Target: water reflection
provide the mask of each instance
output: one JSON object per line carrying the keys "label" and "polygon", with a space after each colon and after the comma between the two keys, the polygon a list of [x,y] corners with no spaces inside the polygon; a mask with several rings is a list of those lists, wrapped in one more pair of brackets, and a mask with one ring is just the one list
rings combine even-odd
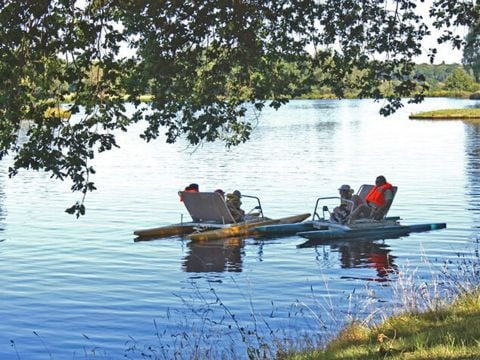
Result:
{"label": "water reflection", "polygon": [[331,121],[325,120],[320,120],[316,125],[316,129],[321,137],[327,139],[332,139],[332,137],[335,133],[337,128],[338,128],[338,122]]}
{"label": "water reflection", "polygon": [[[389,275],[397,273],[397,266],[394,262],[396,257],[392,255],[389,246],[382,241],[380,242],[374,240],[358,239],[359,240],[341,241],[330,241],[328,245],[322,245],[328,247],[331,252],[339,253],[340,268],[370,268],[375,269],[377,278],[367,280],[383,281],[387,281]],[[320,245],[317,241],[317,247]]]}
{"label": "water reflection", "polygon": [[[7,177],[6,171],[7,170],[2,167],[0,169],[0,232],[1,234],[4,230],[5,226],[5,216],[4,203],[5,195],[4,186],[5,180]],[[4,239],[0,234],[0,242],[4,241]]]}
{"label": "water reflection", "polygon": [[476,108],[480,108],[480,101],[476,101],[472,103],[466,105],[465,108],[471,108],[475,109]]}
{"label": "water reflection", "polygon": [[379,243],[372,241],[352,241],[336,244],[331,244],[331,250],[339,252],[341,265],[342,268],[358,268],[367,267],[375,269],[379,278],[385,278],[390,274],[396,272],[396,266],[394,262],[395,257],[390,254],[389,248],[384,242]]}
{"label": "water reflection", "polygon": [[226,240],[199,242],[191,241],[187,244],[188,252],[182,262],[182,270],[186,272],[196,272],[200,273],[207,272],[242,272],[242,259],[245,254],[244,249],[245,243],[244,239],[236,238],[231,238]]}
{"label": "water reflection", "polygon": [[[469,208],[468,210],[477,215],[480,214],[480,124],[476,123],[471,123],[465,122],[465,145],[467,177],[468,181],[467,180],[466,192],[469,204]],[[474,223],[478,223],[478,219],[474,219]],[[478,229],[479,225],[472,225]]]}

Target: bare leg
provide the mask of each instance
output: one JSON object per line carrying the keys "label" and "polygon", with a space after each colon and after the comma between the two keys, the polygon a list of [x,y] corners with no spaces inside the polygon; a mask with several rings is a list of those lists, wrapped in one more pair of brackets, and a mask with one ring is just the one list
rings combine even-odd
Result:
{"label": "bare leg", "polygon": [[350,214],[349,221],[350,222],[354,221],[361,218],[367,218],[371,216],[372,210],[373,209],[368,206],[369,205],[364,204],[360,205]]}

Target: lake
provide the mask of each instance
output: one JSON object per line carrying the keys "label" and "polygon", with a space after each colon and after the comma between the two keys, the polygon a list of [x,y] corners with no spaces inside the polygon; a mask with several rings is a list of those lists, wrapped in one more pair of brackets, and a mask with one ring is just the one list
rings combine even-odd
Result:
{"label": "lake", "polygon": [[[117,137],[121,148],[99,155],[95,160],[96,173],[93,180],[99,190],[86,196],[87,215],[77,219],[63,211],[81,197],[71,192],[69,183],[56,182],[43,172],[22,172],[13,179],[8,179],[9,158],[0,162],[0,271],[3,277],[0,299],[0,359],[131,358],[189,358],[197,354],[218,358],[248,358],[248,352],[276,342],[297,345],[308,344],[309,339],[324,341],[353,317],[388,315],[403,304],[397,292],[407,279],[411,287],[433,284],[446,265],[477,260],[480,210],[480,124],[460,121],[417,121],[407,119],[410,112],[446,108],[478,107],[475,101],[438,98],[407,106],[386,119],[377,113],[381,104],[368,100],[294,100],[278,111],[268,109],[259,116],[250,141],[228,150],[219,142],[194,148],[181,141],[168,146],[162,138],[147,144],[138,138],[142,123]],[[203,191],[239,189],[244,194],[260,196],[265,216],[280,217],[312,211],[319,196],[336,196],[339,185],[349,184],[356,190],[361,184],[370,183],[381,173],[399,190],[389,214],[402,217],[402,223],[447,222],[447,229],[385,240],[335,243],[297,249],[304,239],[296,236],[265,240],[246,238],[195,244],[181,237],[134,243],[133,230],[172,224],[189,217],[176,193],[190,183],[197,182]]]}

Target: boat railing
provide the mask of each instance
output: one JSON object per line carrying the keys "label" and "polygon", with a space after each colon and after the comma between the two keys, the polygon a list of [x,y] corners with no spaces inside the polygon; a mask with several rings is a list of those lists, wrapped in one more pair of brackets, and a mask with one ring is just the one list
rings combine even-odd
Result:
{"label": "boat railing", "polygon": [[260,200],[258,197],[250,195],[246,195],[242,194],[242,197],[250,198],[258,200],[257,201],[258,205],[257,205],[248,212],[247,215],[253,215],[252,212],[256,210],[258,210],[258,214],[260,218],[264,219],[263,209],[262,208]]}
{"label": "boat railing", "polygon": [[319,221],[324,220],[326,220],[325,214],[326,212],[329,216],[330,219],[330,211],[327,205],[323,205],[322,208],[322,218],[318,212],[320,202],[326,200],[338,199],[340,201],[345,202],[351,204],[352,209],[355,203],[351,200],[339,197],[340,196],[330,196],[328,197],[321,197],[317,198],[315,206],[312,217],[312,221],[319,220]]}

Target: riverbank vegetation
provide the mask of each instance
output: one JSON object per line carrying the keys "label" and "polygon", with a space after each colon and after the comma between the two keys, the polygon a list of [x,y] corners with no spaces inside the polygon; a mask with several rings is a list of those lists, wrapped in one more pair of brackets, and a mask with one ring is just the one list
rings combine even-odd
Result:
{"label": "riverbank vegetation", "polygon": [[388,313],[383,314],[379,319],[373,321],[371,315],[360,318],[355,318],[327,343],[301,351],[284,351],[278,353],[278,359],[299,360],[316,359],[320,360],[341,359],[390,359],[394,360],[407,359],[480,359],[480,329],[477,324],[480,320],[480,290],[478,276],[480,268],[478,253],[478,245],[474,245],[473,254],[469,256],[459,255],[458,259],[451,259],[440,268],[435,267],[428,282],[419,281],[415,272],[411,273],[406,269],[399,273],[398,277],[392,285],[392,299],[397,299],[397,304],[392,306]]}
{"label": "riverbank vegetation", "polygon": [[412,119],[427,119],[442,120],[455,119],[476,120],[480,120],[480,108],[470,108],[468,109],[447,109],[431,111],[424,112],[412,114],[409,117]]}
{"label": "riverbank vegetation", "polygon": [[[252,304],[251,313],[254,324],[248,325],[239,321],[237,316],[227,307],[212,288],[213,299],[199,290],[195,298],[183,300],[187,306],[184,316],[198,306],[198,301],[205,302],[202,311],[195,310],[195,315],[185,321],[192,327],[185,331],[196,336],[179,335],[180,339],[176,346],[182,345],[182,357],[189,359],[208,358],[215,359],[246,358],[250,359],[315,360],[408,359],[480,359],[480,293],[478,278],[480,263],[478,255],[478,245],[474,245],[471,256],[459,255],[457,259],[450,259],[442,265],[431,263],[432,271],[428,279],[422,278],[414,269],[404,268],[398,271],[388,286],[391,291],[388,303],[385,307],[373,288],[367,282],[368,296],[356,296],[355,291],[348,295],[349,308],[340,312],[328,296],[317,296],[312,289],[312,302],[297,301],[291,314],[293,323],[297,313],[303,317],[305,313],[311,314],[313,328],[307,333],[297,334],[293,337],[272,325],[274,318],[273,311],[268,318],[256,313]],[[142,358],[167,359],[170,349],[162,348],[164,355],[154,346],[141,346],[135,344],[129,350],[130,355],[153,354]],[[206,347],[202,341],[221,336],[220,346]],[[211,315],[223,312],[222,321],[211,321]],[[201,319],[201,324],[194,326],[191,318]],[[196,307],[189,305],[192,300],[196,303]]]}
{"label": "riverbank vegetation", "polygon": [[294,354],[282,354],[280,358],[292,360],[323,359],[393,359],[480,359],[480,328],[478,324],[480,320],[480,291],[464,294],[451,304],[422,313],[412,312],[394,316],[377,325],[369,327],[357,322],[345,329],[322,350],[315,350]]}
{"label": "riverbank vegetation", "polygon": [[[299,320],[304,324],[308,323],[313,327],[307,332],[296,332],[287,325],[280,329],[274,315],[280,310],[272,300],[272,309],[270,314],[259,314],[246,289],[239,284],[239,298],[249,303],[251,320],[244,322],[220,297],[213,284],[211,288],[201,288],[195,283],[190,284],[192,293],[180,299],[183,306],[153,320],[152,337],[149,343],[139,340],[132,334],[125,343],[124,359],[231,359],[326,360],[341,359],[345,360],[380,359],[400,360],[405,359],[480,359],[480,290],[477,283],[480,266],[478,254],[478,245],[474,245],[473,255],[458,255],[458,259],[451,259],[442,264],[432,263],[432,274],[424,278],[413,269],[406,267],[398,271],[387,285],[391,291],[387,304],[376,293],[375,286],[366,282],[367,296],[353,290],[345,299],[349,304],[348,308],[339,310],[338,303],[322,290],[320,295],[313,290],[307,301],[300,299],[289,309],[289,324],[295,324]],[[88,359],[100,357],[111,358],[110,354],[87,335],[82,335],[85,339],[83,358]],[[47,340],[34,330],[34,334],[46,347],[38,353],[57,359],[50,353]],[[21,344],[17,344],[12,340],[11,345],[19,360],[23,360]],[[174,333],[168,332],[163,324],[176,323]]]}

